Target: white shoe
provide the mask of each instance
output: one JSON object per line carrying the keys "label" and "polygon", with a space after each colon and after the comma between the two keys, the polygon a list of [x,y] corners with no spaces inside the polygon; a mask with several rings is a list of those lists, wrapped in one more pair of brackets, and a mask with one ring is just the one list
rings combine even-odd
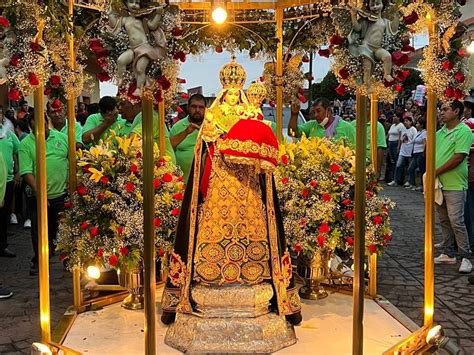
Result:
{"label": "white shoe", "polygon": [[463,258],[459,269],[459,273],[470,273],[472,270],[472,265],[471,261],[465,258]]}
{"label": "white shoe", "polygon": [[15,225],[19,224],[18,223],[18,221],[16,216],[13,212],[10,217],[10,224]]}
{"label": "white shoe", "polygon": [[405,187],[407,190],[415,190],[416,188],[416,187],[412,185],[409,185]]}
{"label": "white shoe", "polygon": [[444,243],[436,243],[435,245],[434,243],[434,248],[441,248],[443,244]]}
{"label": "white shoe", "polygon": [[31,228],[31,221],[32,220],[29,219],[25,220],[24,225],[23,227],[27,229]]}
{"label": "white shoe", "polygon": [[452,257],[452,258],[447,255],[443,254],[442,254],[437,257],[434,258],[434,263],[437,264],[454,264],[457,262],[456,257]]}
{"label": "white shoe", "polygon": [[397,184],[395,181],[391,181],[391,182],[386,185],[393,187],[398,185]]}
{"label": "white shoe", "polygon": [[416,191],[423,192],[423,186],[419,186],[415,188]]}
{"label": "white shoe", "polygon": [[411,186],[412,185],[408,182],[407,182],[402,186],[407,187]]}

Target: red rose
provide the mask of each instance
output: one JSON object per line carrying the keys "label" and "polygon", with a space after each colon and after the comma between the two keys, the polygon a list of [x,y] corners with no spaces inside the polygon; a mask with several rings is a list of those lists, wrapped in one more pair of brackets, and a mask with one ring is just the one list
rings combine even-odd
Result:
{"label": "red rose", "polygon": [[324,202],[328,202],[331,201],[331,195],[327,193],[323,193],[322,198]]}
{"label": "red rose", "polygon": [[186,54],[184,52],[180,51],[179,51],[175,53],[173,57],[175,60],[179,60],[184,63],[186,60]]}
{"label": "red rose", "polygon": [[392,239],[391,235],[387,234],[384,236],[384,240],[387,241],[391,241]]}
{"label": "red rose", "polygon": [[283,155],[281,158],[281,161],[283,165],[287,165],[289,163],[289,159],[287,155]]}
{"label": "red rose", "polygon": [[271,107],[275,107],[276,105],[274,101],[273,100],[269,101],[270,108]]}
{"label": "red rose", "polygon": [[159,249],[159,253],[158,251],[159,257],[163,257],[166,253],[163,249]]}
{"label": "red rose", "polygon": [[302,249],[301,243],[297,242],[294,247],[294,251],[297,253],[299,253],[303,250]]}
{"label": "red rose", "polygon": [[33,52],[37,52],[41,50],[41,46],[37,43],[35,42],[31,42],[30,44],[30,48]]}
{"label": "red rose", "polygon": [[83,166],[82,167],[82,171],[85,175],[85,173],[89,173],[90,164],[88,164]]}
{"label": "red rose", "polygon": [[82,196],[87,194],[87,190],[86,187],[85,187],[81,185],[82,186],[78,186],[77,189],[78,194]]}
{"label": "red rose", "polygon": [[186,82],[186,80],[181,78],[179,78],[178,81],[179,84],[185,84]]}
{"label": "red rose", "polygon": [[341,83],[341,84],[338,85],[335,90],[337,94],[341,96],[345,96],[346,94],[346,89],[345,85]]}
{"label": "red rose", "polygon": [[457,51],[457,52],[459,56],[464,57],[468,54],[467,53],[465,49],[463,48],[462,48]]}
{"label": "red rose", "polygon": [[44,95],[47,96],[48,96],[52,93],[52,89],[50,87],[46,87],[44,90]]}
{"label": "red rose", "polygon": [[329,58],[330,54],[330,50],[328,49],[320,49],[318,52],[318,54],[319,56]]}
{"label": "red rose", "polygon": [[11,66],[16,67],[20,64],[20,60],[19,56],[15,55],[11,57],[9,64]]}
{"label": "red rose", "polygon": [[304,54],[302,58],[302,62],[305,63],[309,63],[310,59],[308,55],[306,54]]}
{"label": "red rose", "polygon": [[106,185],[107,184],[109,183],[109,179],[105,176],[103,176],[100,180],[102,184]]}
{"label": "red rose", "polygon": [[403,66],[409,63],[409,58],[407,54],[400,51],[395,51],[397,52],[392,53],[392,60],[393,64],[399,67]]}
{"label": "red rose", "polygon": [[154,98],[156,102],[162,102],[163,100],[162,92],[161,90],[157,90],[154,95]]}
{"label": "red rose", "polygon": [[61,109],[62,105],[61,101],[57,98],[55,98],[51,104],[51,108],[55,110],[57,110]]}
{"label": "red rose", "polygon": [[86,230],[89,226],[89,223],[86,221],[82,223],[80,227],[82,230]]}
{"label": "red rose", "polygon": [[39,85],[39,80],[36,74],[34,73],[29,73],[28,75],[28,79],[29,83],[31,86],[35,86]]}
{"label": "red rose", "polygon": [[96,58],[97,65],[101,68],[105,68],[108,64],[108,61],[106,57],[99,57],[101,58]]}
{"label": "red rose", "polygon": [[171,31],[172,36],[176,37],[180,37],[183,33],[183,30],[182,29],[178,27],[174,27]]}
{"label": "red rose", "polygon": [[6,28],[10,26],[10,24],[9,20],[2,16],[0,16],[0,26]]}
{"label": "red rose", "polygon": [[51,85],[56,86],[60,85],[61,81],[61,80],[60,76],[56,75],[52,75],[49,80],[49,81]]}
{"label": "red rose", "polygon": [[442,64],[442,68],[447,71],[449,71],[453,69],[454,67],[454,63],[448,60],[445,60]]}
{"label": "red rose", "polygon": [[72,202],[68,201],[67,200],[64,204],[64,207],[67,209],[69,209],[73,207],[73,206]]}
{"label": "red rose", "polygon": [[216,53],[222,53],[223,52],[223,48],[219,46],[215,48]]}
{"label": "red rose", "polygon": [[91,237],[95,237],[99,234],[99,230],[98,227],[92,227],[89,232]]}
{"label": "red rose", "polygon": [[419,18],[419,17],[416,11],[413,10],[411,14],[407,16],[404,16],[404,20],[407,25],[411,25],[417,22]]}
{"label": "red rose", "polygon": [[91,51],[96,52],[99,50],[103,49],[103,46],[101,40],[97,38],[91,38],[89,42],[89,47]]}
{"label": "red rose", "polygon": [[169,173],[165,173],[162,178],[162,180],[166,183],[172,182],[173,178],[173,175]]}
{"label": "red rose", "polygon": [[154,179],[153,181],[153,185],[155,189],[159,188],[161,185],[161,181],[158,179]]}
{"label": "red rose", "polygon": [[462,90],[458,88],[457,87],[454,91],[454,95],[457,100],[462,100],[465,96],[465,92]]}
{"label": "red rose", "polygon": [[337,35],[332,35],[334,36],[330,37],[329,41],[332,46],[341,46],[343,43],[343,38],[341,36]]}
{"label": "red rose", "polygon": [[13,88],[9,90],[8,95],[8,99],[12,101],[18,101],[20,98],[20,93],[18,89]]}
{"label": "red rose", "polygon": [[173,195],[173,199],[177,200],[181,201],[179,200],[183,200],[183,193],[179,192],[180,193],[177,193]]}
{"label": "red rose", "polygon": [[373,217],[373,220],[372,220],[374,224],[378,225],[382,223],[383,221],[383,220],[381,216],[377,216]]}
{"label": "red rose", "polygon": [[157,80],[158,83],[162,89],[166,91],[167,90],[171,87],[171,83],[170,82],[165,76],[161,75]]}
{"label": "red rose", "polygon": [[118,264],[119,259],[118,258],[116,255],[112,255],[109,259],[109,264],[112,266],[117,266]]}
{"label": "red rose", "polygon": [[290,180],[286,177],[285,177],[281,179],[281,183],[283,184],[287,184],[289,181]]}
{"label": "red rose", "polygon": [[157,217],[155,217],[154,220],[154,225],[157,229],[158,228],[161,226],[161,219]]}
{"label": "red rose", "polygon": [[401,71],[397,71],[395,76],[397,80],[401,81],[399,82],[404,82],[408,77],[410,73],[410,71],[406,70],[399,70]]}
{"label": "red rose", "polygon": [[188,99],[189,97],[190,96],[186,93],[182,93],[181,96],[182,99]]}
{"label": "red rose", "polygon": [[344,199],[342,202],[343,205],[347,206],[347,205],[351,204],[351,200],[349,199]]}
{"label": "red rose", "polygon": [[354,219],[355,214],[353,210],[346,210],[344,214],[346,219],[350,220]]}
{"label": "red rose", "polygon": [[326,238],[325,237],[320,235],[320,236],[317,237],[317,242],[319,246],[319,247],[323,247],[326,241]]}
{"label": "red rose", "polygon": [[447,87],[445,90],[445,96],[448,98],[453,98],[455,96],[455,92],[453,87]]}
{"label": "red rose", "polygon": [[373,197],[373,193],[370,191],[366,191],[366,198],[368,199],[372,197]]}
{"label": "red rose", "polygon": [[[305,102],[306,104],[307,100],[304,96],[300,95],[299,94],[298,99],[299,101],[304,104]],[[311,80],[313,80],[312,78]]]}
{"label": "red rose", "polygon": [[132,163],[130,167],[130,171],[135,174],[137,174],[139,170],[137,165],[133,163]]}
{"label": "red rose", "polygon": [[129,251],[127,247],[121,247],[119,250],[121,255],[125,256],[129,254]]}
{"label": "red rose", "polygon": [[97,73],[97,77],[100,82],[110,81],[111,79],[110,75],[104,71],[100,71],[102,72]]}
{"label": "red rose", "polygon": [[354,245],[354,241],[352,237],[348,237],[345,239],[346,243],[350,246],[353,246]]}
{"label": "red rose", "polygon": [[406,53],[415,52],[415,48],[407,44],[406,44],[402,47],[401,51]]}
{"label": "red rose", "polygon": [[372,254],[377,252],[377,247],[373,244],[372,244],[368,246],[370,253],[372,253]]}
{"label": "red rose", "polygon": [[97,199],[100,200],[104,200],[105,198],[105,194],[102,192],[101,192],[97,195]]}
{"label": "red rose", "polygon": [[118,235],[122,235],[123,231],[123,227],[119,226],[118,228],[117,226],[117,233]]}
{"label": "red rose", "polygon": [[178,216],[180,213],[180,209],[178,208],[176,208],[172,210],[171,213],[173,216]]}
{"label": "red rose", "polygon": [[465,77],[464,73],[460,72],[457,72],[454,76],[454,77],[459,83],[463,83],[465,81]]}
{"label": "red rose", "polygon": [[104,251],[103,250],[102,248],[99,248],[97,252],[97,257],[102,258],[103,256]]}
{"label": "red rose", "polygon": [[318,182],[313,180],[313,181],[310,182],[310,186],[314,188],[318,186]]}
{"label": "red rose", "polygon": [[177,177],[176,181],[180,182],[183,181],[183,176],[178,176],[180,177]]}
{"label": "red rose", "polygon": [[397,84],[396,86],[395,84],[395,89],[397,92],[401,92],[403,89],[403,87],[402,86]]}
{"label": "red rose", "polygon": [[340,184],[344,183],[344,177],[340,176],[337,178],[337,183]]}
{"label": "red rose", "polygon": [[349,72],[346,67],[344,67],[340,69],[338,73],[341,79],[345,80],[349,78]]}
{"label": "red rose", "polygon": [[330,228],[328,224],[326,223],[324,223],[320,225],[319,230],[320,233],[328,233],[330,230]]}
{"label": "red rose", "polygon": [[109,56],[109,52],[108,50],[104,48],[99,48],[101,49],[97,49],[95,52],[96,59],[103,58],[105,58]]}
{"label": "red rose", "polygon": [[133,183],[129,182],[128,181],[125,185],[125,189],[127,193],[130,193],[134,191],[135,189],[135,185]]}

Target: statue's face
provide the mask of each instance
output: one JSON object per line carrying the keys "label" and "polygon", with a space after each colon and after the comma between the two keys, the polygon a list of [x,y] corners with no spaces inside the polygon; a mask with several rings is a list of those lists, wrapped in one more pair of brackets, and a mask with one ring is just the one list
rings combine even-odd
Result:
{"label": "statue's face", "polygon": [[226,94],[224,100],[228,105],[233,106],[237,105],[239,102],[240,97],[239,90],[235,89],[229,89]]}
{"label": "statue's face", "polygon": [[129,10],[139,10],[140,8],[140,0],[126,0],[126,5]]}
{"label": "statue's face", "polygon": [[383,3],[382,0],[369,0],[369,7],[370,11],[377,12],[382,11],[383,7]]}

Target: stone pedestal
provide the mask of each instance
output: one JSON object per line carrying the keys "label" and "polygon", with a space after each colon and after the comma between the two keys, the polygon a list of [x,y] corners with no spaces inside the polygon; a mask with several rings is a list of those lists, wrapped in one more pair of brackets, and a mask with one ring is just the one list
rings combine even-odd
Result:
{"label": "stone pedestal", "polygon": [[271,284],[261,284],[253,286],[243,286],[239,285],[218,287],[195,286],[192,290],[191,295],[194,302],[196,312],[192,314],[184,314],[178,313],[175,322],[168,328],[165,339],[166,344],[183,352],[194,353],[271,353],[296,343],[296,336],[293,328],[284,317],[268,311],[269,302],[273,295],[273,290]]}

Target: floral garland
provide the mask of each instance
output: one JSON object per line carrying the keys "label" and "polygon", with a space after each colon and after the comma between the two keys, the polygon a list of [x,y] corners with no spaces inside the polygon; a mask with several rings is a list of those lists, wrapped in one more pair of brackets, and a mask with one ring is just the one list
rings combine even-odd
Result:
{"label": "floral garland", "polygon": [[[78,154],[80,168],[77,191],[65,205],[66,209],[61,219],[58,235],[57,249],[61,252],[61,259],[67,259],[69,268],[76,266],[85,267],[91,264],[97,264],[106,267],[118,268],[125,266],[130,269],[136,268],[141,259],[144,247],[143,224],[143,165],[140,140],[134,137],[126,138],[111,135],[106,141]],[[154,189],[155,187],[154,204],[155,245],[159,256],[164,256],[172,246],[174,234],[184,190],[181,173],[167,158],[159,158],[158,150],[155,146]]]}
{"label": "floral garland", "polygon": [[[354,242],[354,194],[355,150],[326,139],[303,137],[299,142],[285,143],[280,146],[281,163],[275,174],[277,187],[288,245],[296,252],[310,257],[318,250],[352,250]],[[366,255],[382,253],[391,239],[390,218],[387,210],[394,207],[394,202],[378,195],[380,187],[377,183],[373,169],[370,165],[367,169],[366,214]]]}
{"label": "floral garland", "polygon": [[[319,50],[319,55],[326,57],[332,56],[333,60],[331,67],[334,74],[338,77],[340,84],[335,91],[341,96],[345,96],[348,89],[352,91],[356,89],[361,89],[362,93],[367,95],[369,92],[377,95],[380,101],[388,102],[392,102],[403,89],[403,83],[408,77],[410,71],[402,69],[404,65],[408,64],[409,60],[409,53],[414,52],[414,48],[409,45],[410,41],[409,33],[406,21],[402,21],[399,25],[398,31],[393,35],[384,34],[381,47],[387,50],[392,55],[392,73],[393,81],[387,82],[384,78],[383,62],[377,60],[373,69],[371,80],[370,89],[363,82],[363,64],[361,58],[352,54],[349,48],[349,42],[348,38],[351,34],[352,24],[349,10],[345,8],[334,8],[331,18],[338,34],[332,36],[329,40],[329,48]],[[389,7],[384,10],[382,18],[394,18],[400,14],[395,7]]]}

